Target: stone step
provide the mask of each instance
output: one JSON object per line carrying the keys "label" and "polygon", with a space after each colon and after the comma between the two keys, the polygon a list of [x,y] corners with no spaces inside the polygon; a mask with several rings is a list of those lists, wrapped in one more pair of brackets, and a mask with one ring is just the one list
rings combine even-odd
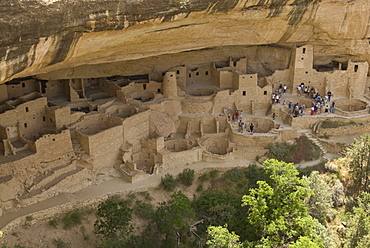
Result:
{"label": "stone step", "polygon": [[327,152],[327,150],[323,147],[318,139],[311,136],[311,135],[308,131],[307,129],[307,132],[300,132],[302,133],[312,142],[319,147],[323,154],[326,154]]}

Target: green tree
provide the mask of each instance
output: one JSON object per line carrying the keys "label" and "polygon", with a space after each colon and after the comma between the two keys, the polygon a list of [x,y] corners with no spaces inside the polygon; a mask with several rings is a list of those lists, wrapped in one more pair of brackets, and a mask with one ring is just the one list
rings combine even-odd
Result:
{"label": "green tree", "polygon": [[276,161],[278,160],[271,159],[264,161],[264,168],[270,179],[267,181],[257,181],[258,188],[250,189],[249,195],[242,196],[242,206],[249,207],[249,213],[247,216],[247,220],[252,227],[255,239],[250,245],[257,247],[275,247],[286,246],[297,241],[299,237],[306,237],[319,246],[323,248],[323,241],[315,232],[318,222],[313,219],[309,214],[304,200],[312,194],[312,191],[307,188],[307,181],[298,177],[299,173],[292,164]]}
{"label": "green tree", "polygon": [[348,165],[352,176],[353,181],[358,190],[358,192],[363,191],[369,192],[369,187],[370,165],[370,134],[368,133],[361,136],[360,140],[355,140],[351,147],[347,150],[346,155],[348,157],[349,161]]}
{"label": "green tree", "polygon": [[239,236],[233,232],[230,233],[226,226],[225,227],[219,226],[209,226],[207,229],[208,239],[206,243],[211,248],[240,248],[243,246],[242,245],[239,241]]}
{"label": "green tree", "polygon": [[303,238],[302,236],[298,238],[299,239],[292,244],[288,246],[290,247],[288,248],[318,248],[323,247],[314,242],[308,237],[304,236]]}
{"label": "green tree", "polygon": [[302,178],[308,182],[307,187],[312,190],[314,194],[310,195],[307,201],[307,205],[309,209],[309,213],[315,218],[319,220],[321,223],[325,223],[326,219],[331,216],[332,212],[333,202],[332,198],[333,192],[328,184],[324,180],[322,175],[320,175],[318,171],[313,171],[308,177],[304,176]]}
{"label": "green tree", "polygon": [[[115,195],[110,197],[105,201],[99,204],[96,216],[98,217],[94,224],[94,229],[95,233],[103,236],[103,240],[107,243],[117,243],[122,244],[129,236],[132,231],[132,227],[130,223],[132,219],[132,210],[129,206],[128,201],[122,199],[117,195]],[[114,245],[109,245],[108,247],[117,247]]]}
{"label": "green tree", "polygon": [[178,176],[178,181],[184,185],[189,186],[191,186],[192,185],[195,178],[195,171],[191,169],[187,168],[185,168],[182,173],[181,172]]}
{"label": "green tree", "polygon": [[195,213],[191,206],[191,202],[180,190],[172,195],[170,201],[160,203],[160,205],[157,209],[155,215],[155,220],[157,224],[159,232],[165,236],[163,247],[175,247],[176,241],[180,239],[190,230],[190,224],[194,221],[195,217]]}
{"label": "green tree", "polygon": [[363,192],[357,199],[358,206],[353,208],[353,213],[347,213],[346,220],[347,218],[346,229],[346,234],[344,242],[344,247],[349,248],[368,248],[370,245],[370,197],[370,193]]}

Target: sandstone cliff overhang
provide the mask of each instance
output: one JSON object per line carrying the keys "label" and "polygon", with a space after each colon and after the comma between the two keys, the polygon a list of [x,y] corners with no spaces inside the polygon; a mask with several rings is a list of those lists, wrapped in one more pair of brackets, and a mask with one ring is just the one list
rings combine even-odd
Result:
{"label": "sandstone cliff overhang", "polygon": [[[115,75],[123,71],[128,75],[137,73],[145,64],[148,71],[152,70],[170,56],[183,55],[190,52],[192,56],[208,50],[207,56],[217,53],[221,56],[223,50],[235,46],[276,45],[280,47],[290,47],[297,44],[315,44],[315,62],[325,64],[333,60],[342,61],[353,59],[370,61],[369,50],[369,32],[370,2],[366,0],[345,1],[339,0],[273,0],[269,1],[255,0],[174,0],[111,1],[97,0],[37,0],[33,1],[15,0],[2,2],[0,7],[1,14],[0,23],[1,36],[0,41],[0,82],[6,82],[13,78],[37,75],[42,79],[61,78],[84,78],[91,72],[97,77]],[[207,60],[215,61],[214,57]]]}

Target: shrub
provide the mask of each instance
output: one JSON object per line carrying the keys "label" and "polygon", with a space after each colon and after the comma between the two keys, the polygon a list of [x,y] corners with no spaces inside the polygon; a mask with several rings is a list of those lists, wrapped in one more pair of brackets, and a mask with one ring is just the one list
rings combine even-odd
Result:
{"label": "shrub", "polygon": [[59,219],[55,218],[50,220],[49,219],[48,224],[52,227],[57,228],[57,227],[59,223]]}
{"label": "shrub", "polygon": [[28,228],[26,227],[31,226],[31,222],[34,220],[33,216],[29,215],[25,217],[25,223],[23,225],[24,228]]}
{"label": "shrub", "polygon": [[309,161],[314,160],[319,158],[321,154],[321,149],[304,135],[303,135],[295,139],[295,143],[291,145],[286,143],[270,143],[269,145],[270,157],[281,161],[288,162],[298,163],[304,160]]}
{"label": "shrub", "polygon": [[209,174],[208,173],[204,173],[198,177],[198,180],[202,183],[203,183],[209,180]]}
{"label": "shrub", "polygon": [[183,184],[187,186],[191,186],[193,182],[195,177],[195,173],[194,170],[187,168],[185,168],[182,173],[181,172],[178,176],[178,181]]}
{"label": "shrub", "polygon": [[240,169],[238,168],[235,168],[228,170],[224,175],[223,174],[224,178],[234,182],[237,181],[239,181],[242,177],[242,173]]}
{"label": "shrub", "polygon": [[34,216],[29,215],[30,216],[26,216],[26,221],[30,222],[35,219],[32,217]]}
{"label": "shrub", "polygon": [[146,200],[149,201],[153,200],[153,197],[151,197],[149,192],[147,191],[142,191],[137,194],[141,196]]}
{"label": "shrub", "polygon": [[253,187],[252,188],[257,186],[257,181],[262,180],[267,180],[268,178],[265,172],[262,167],[259,167],[256,163],[252,163],[246,168],[245,172],[245,176],[248,181],[249,187]]}
{"label": "shrub", "polygon": [[69,229],[75,226],[82,224],[82,221],[85,217],[85,213],[82,211],[78,209],[77,210],[73,210],[65,214],[65,216],[63,216],[61,220],[63,224],[63,228],[65,229]]}
{"label": "shrub", "polygon": [[167,173],[164,178],[162,176],[161,179],[160,187],[168,191],[174,190],[175,189],[177,185],[177,181],[176,180],[173,176],[172,174]]}
{"label": "shrub", "polygon": [[152,204],[148,203],[138,200],[137,200],[135,204],[133,209],[135,214],[141,218],[145,220],[147,220],[152,218],[155,211],[154,212],[154,208]]}
{"label": "shrub", "polygon": [[291,145],[284,143],[277,142],[275,143],[270,143],[268,147],[270,152],[273,156],[275,158],[278,160],[284,161],[291,151],[292,149]]}
{"label": "shrub", "polygon": [[219,171],[217,170],[213,170],[211,171],[210,171],[209,175],[212,180],[213,180],[218,177],[219,173]]}
{"label": "shrub", "polygon": [[203,191],[204,187],[205,186],[201,183],[202,184],[199,184],[196,190],[196,192],[200,192]]}

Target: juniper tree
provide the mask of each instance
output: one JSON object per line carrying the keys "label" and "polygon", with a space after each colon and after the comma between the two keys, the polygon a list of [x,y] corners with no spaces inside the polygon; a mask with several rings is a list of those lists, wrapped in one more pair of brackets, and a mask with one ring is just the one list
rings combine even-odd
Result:
{"label": "juniper tree", "polygon": [[312,195],[312,191],[306,187],[307,181],[298,177],[299,173],[291,163],[280,162],[273,159],[265,161],[263,165],[266,172],[269,176],[270,180],[257,182],[258,187],[251,189],[249,194],[242,197],[242,206],[249,207],[248,221],[254,231],[255,240],[247,244],[254,247],[285,247],[299,240],[300,237],[305,237],[311,242],[316,243],[317,247],[323,247],[323,240],[315,231],[320,223],[309,215],[307,207],[305,203],[306,198]]}
{"label": "juniper tree", "polygon": [[358,192],[363,191],[369,192],[370,160],[370,134],[368,133],[361,136],[360,140],[355,139],[354,143],[351,146],[347,151],[346,154],[349,160],[348,164],[352,178],[354,183],[357,188]]}

